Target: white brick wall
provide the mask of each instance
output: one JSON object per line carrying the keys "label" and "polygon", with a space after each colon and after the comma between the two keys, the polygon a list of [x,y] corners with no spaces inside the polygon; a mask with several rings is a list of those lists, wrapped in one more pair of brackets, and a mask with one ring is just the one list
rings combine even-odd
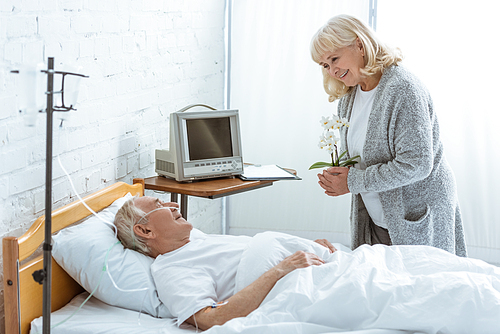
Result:
{"label": "white brick wall", "polygon": [[[46,61],[47,57],[54,57],[56,69],[62,69],[61,64],[70,64],[91,77],[82,80],[77,111],[70,114],[56,114],[54,122],[54,155],[59,155],[63,165],[70,174],[78,191],[82,196],[118,181],[131,182],[134,177],[154,176],[154,148],[168,147],[168,118],[170,113],[192,103],[205,103],[219,108],[223,107],[224,87],[224,0],[193,0],[187,1],[153,0],[146,1],[96,0],[2,0],[0,4],[0,238],[9,235],[20,236],[37,217],[43,214],[45,195],[45,114],[38,115],[37,127],[26,127],[22,116],[17,112],[16,85],[19,77],[9,72],[22,64]],[[189,209],[191,223],[207,232],[220,232],[221,208],[220,200],[190,199]],[[75,199],[75,194],[55,157],[53,163],[53,207],[57,208]],[[3,289],[0,298],[0,332],[3,328]],[[166,194],[147,191],[147,195],[169,198]],[[65,121],[60,129],[59,117],[64,115]]]}

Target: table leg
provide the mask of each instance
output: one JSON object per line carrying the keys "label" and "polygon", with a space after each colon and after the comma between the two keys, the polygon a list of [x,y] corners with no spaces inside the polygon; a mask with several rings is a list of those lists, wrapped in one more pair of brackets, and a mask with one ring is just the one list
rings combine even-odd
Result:
{"label": "table leg", "polygon": [[[188,195],[181,194],[180,211],[182,216],[187,220],[187,216],[188,200]],[[170,201],[178,203],[178,194],[176,193],[171,193],[170,196]]]}
{"label": "table leg", "polygon": [[188,203],[188,195],[182,194],[181,194],[181,201],[180,206],[181,214],[187,221],[188,217],[187,215]]}

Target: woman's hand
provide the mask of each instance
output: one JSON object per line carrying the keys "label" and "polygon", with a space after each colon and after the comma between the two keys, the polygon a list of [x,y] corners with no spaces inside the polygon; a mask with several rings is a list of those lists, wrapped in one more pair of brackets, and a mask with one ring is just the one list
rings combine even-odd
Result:
{"label": "woman's hand", "polygon": [[325,263],[324,261],[315,254],[302,251],[298,251],[293,254],[287,257],[274,267],[279,273],[279,279],[296,269],[308,267],[312,265],[321,265]]}
{"label": "woman's hand", "polygon": [[319,181],[319,185],[325,190],[325,194],[332,196],[338,196],[346,194],[350,192],[348,188],[347,180],[349,169],[348,167],[331,167],[326,170],[324,170],[322,174],[318,174]]}
{"label": "woman's hand", "polygon": [[333,253],[338,250],[327,240],[325,239],[318,239],[313,242],[315,242],[329,249],[330,253]]}

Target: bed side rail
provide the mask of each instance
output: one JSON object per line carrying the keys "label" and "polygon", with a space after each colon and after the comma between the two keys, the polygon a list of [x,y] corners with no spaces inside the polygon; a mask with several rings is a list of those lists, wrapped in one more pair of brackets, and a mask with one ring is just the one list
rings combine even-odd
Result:
{"label": "bed side rail", "polygon": [[5,323],[5,333],[8,334],[21,333],[20,322],[20,312],[19,289],[19,262],[18,258],[19,251],[17,238],[13,237],[5,237],[3,240],[3,260],[4,282],[4,301]]}

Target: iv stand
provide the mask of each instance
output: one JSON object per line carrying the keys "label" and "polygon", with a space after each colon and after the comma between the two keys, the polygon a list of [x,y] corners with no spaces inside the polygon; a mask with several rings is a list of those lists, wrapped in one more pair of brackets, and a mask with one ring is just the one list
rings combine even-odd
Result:
{"label": "iv stand", "polygon": [[52,152],[53,126],[53,88],[54,66],[54,58],[48,58],[47,85],[46,133],[46,178],[45,201],[45,240],[43,246],[43,262],[44,266],[43,285],[43,334],[50,334],[51,297],[52,277],[52,258],[51,254],[52,248],[51,240],[52,228],[52,160],[53,156]]}
{"label": "iv stand", "polygon": [[[51,326],[50,327],[51,304],[52,272],[52,246],[51,242],[52,234],[52,161],[53,155],[52,151],[53,143],[53,111],[66,111],[75,110],[72,105],[68,107],[64,105],[64,79],[65,75],[71,75],[83,77],[89,77],[81,74],[66,72],[58,72],[54,71],[54,57],[48,57],[48,67],[46,71],[41,71],[47,74],[47,89],[46,93],[47,97],[46,108],[46,171],[45,204],[45,239],[43,245],[43,269],[34,272],[33,277],[36,282],[43,285],[43,334],[50,334]],[[63,74],[61,92],[54,92],[54,74]],[[62,106],[58,107],[53,107],[53,99],[54,93],[58,93],[62,94]]]}

